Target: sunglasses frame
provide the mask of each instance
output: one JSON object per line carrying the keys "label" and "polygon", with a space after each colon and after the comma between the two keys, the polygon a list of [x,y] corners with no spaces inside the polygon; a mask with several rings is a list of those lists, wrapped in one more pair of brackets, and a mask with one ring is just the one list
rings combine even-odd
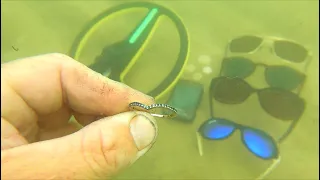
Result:
{"label": "sunglasses frame", "polygon": [[[206,121],[202,123],[198,130],[199,136],[200,134],[203,139],[211,140],[215,140],[213,141],[220,140],[224,140],[232,136],[236,130],[239,130],[241,133],[241,140],[242,142],[249,151],[257,157],[266,160],[273,159],[277,159],[279,156],[279,150],[277,142],[269,135],[265,132],[259,129],[250,127],[249,126],[245,126],[226,119],[212,117]],[[271,140],[274,145],[275,145],[275,150],[274,148],[275,154],[267,158],[264,158],[258,155],[251,151],[251,150],[247,145],[245,141],[244,134],[244,130],[245,130],[248,129],[254,131],[258,134],[262,136],[262,137],[266,137]],[[228,124],[234,128],[230,134],[222,138],[216,139],[212,139],[205,136],[203,132],[203,128],[207,125],[206,124],[211,121],[222,121],[226,124]]]}
{"label": "sunglasses frame", "polygon": [[[258,89],[254,88],[248,83],[242,79],[240,78],[234,77],[236,78],[221,76],[220,77],[212,79],[210,86],[211,89],[210,94],[211,92],[211,97],[215,97],[213,96],[214,92],[214,86],[215,81],[221,80],[222,78],[227,79],[238,79],[252,89],[251,93],[241,102],[240,103],[236,102],[231,102],[225,103],[216,98],[213,98],[216,100],[222,103],[227,104],[238,104],[242,103],[247,99],[254,93],[258,93],[257,94],[259,98],[259,103],[261,107],[265,110],[266,109],[264,104],[261,103],[260,98],[260,93],[264,91],[266,91],[272,89],[276,91],[285,92],[291,95],[296,96],[299,101],[300,99],[303,105],[303,111],[305,110],[305,101],[294,93],[290,91],[287,91],[283,89],[279,88],[271,88],[273,87],[268,88]],[[274,116],[267,111],[266,111],[267,113],[276,118],[284,120],[289,120],[287,119],[283,119],[279,117]],[[298,118],[292,119],[288,119],[293,121],[300,118],[302,115],[303,113],[302,111]]]}
{"label": "sunglasses frame", "polygon": [[[306,69],[309,65],[310,61],[311,61],[312,53],[308,48],[295,41],[283,38],[271,36],[253,35],[246,34],[239,36],[235,37],[228,42],[225,53],[225,56],[227,56],[231,53],[232,54],[241,54],[239,55],[246,54],[253,54],[260,50],[261,48],[266,46],[272,49],[272,54],[273,54],[283,60],[291,64],[304,64],[304,71],[306,71]],[[307,54],[305,58],[302,62],[294,62],[283,58],[277,55],[274,48],[274,42],[276,42],[277,41],[285,41],[302,46],[307,52]],[[243,53],[239,52],[232,52],[230,49],[231,42],[236,39],[238,39],[242,37],[246,37],[249,36],[259,38],[261,39],[261,43],[253,50],[252,51]]]}
{"label": "sunglasses frame", "polygon": [[[229,61],[234,58],[240,58],[245,60],[250,61],[250,62],[254,67],[252,72],[243,78],[244,79],[248,77],[252,74],[253,74],[257,67],[258,66],[262,66],[265,68],[264,71],[264,77],[266,82],[270,85],[269,81],[267,78],[267,73],[269,69],[276,67],[284,67],[289,68],[295,71],[302,77],[302,81],[295,89],[291,89],[289,90],[294,90],[296,89],[298,92],[299,95],[303,87],[305,82],[306,76],[304,73],[297,71],[297,70],[287,66],[281,65],[268,65],[264,63],[255,63],[252,59],[244,57],[238,56],[231,56],[229,57],[223,58],[222,65],[220,69],[219,76],[224,76],[224,72],[223,71],[226,65],[225,64],[226,61]],[[273,88],[275,88],[274,86]]]}
{"label": "sunglasses frame", "polygon": [[[303,114],[303,112],[300,117],[292,120],[289,127],[285,133],[277,140],[279,144],[280,143],[283,142],[290,134],[296,126],[300,118]],[[212,100],[213,98],[213,94],[214,84],[217,79],[218,78],[213,78],[211,81],[209,88],[210,88],[209,93],[209,98],[210,102],[209,103],[210,113],[211,117],[215,117],[213,115],[213,104]],[[253,89],[256,90],[253,92],[257,92],[265,90],[270,88],[260,89],[262,90],[258,89],[258,90],[253,88],[245,81],[240,78],[237,79],[240,79],[248,85]],[[298,96],[297,97],[304,102],[304,106],[305,106],[305,102],[304,99],[303,99]],[[229,77],[225,77],[221,76],[223,77],[217,77],[220,78],[231,78]],[[295,93],[288,91],[287,91],[293,94]],[[278,89],[281,90],[283,91],[283,89]],[[261,105],[260,103],[261,107],[264,107]],[[304,108],[305,110],[305,107]]]}

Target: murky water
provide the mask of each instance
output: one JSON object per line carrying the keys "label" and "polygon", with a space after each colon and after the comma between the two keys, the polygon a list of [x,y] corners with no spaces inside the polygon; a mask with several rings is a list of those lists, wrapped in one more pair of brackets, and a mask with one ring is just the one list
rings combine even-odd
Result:
{"label": "murky water", "polygon": [[[115,73],[111,77],[116,78],[137,89],[155,96],[158,102],[166,102],[178,95],[172,95],[174,84],[183,80],[197,85],[204,90],[199,97],[182,88],[178,93],[187,93],[181,100],[194,106],[199,99],[199,104],[192,122],[186,123],[181,120],[158,119],[160,133],[157,143],[149,153],[117,178],[122,179],[254,179],[267,170],[281,156],[281,162],[264,178],[269,179],[318,179],[319,105],[319,67],[319,35],[318,1],[158,1],[152,6],[128,6],[112,11],[101,21],[91,22],[102,12],[128,2],[110,1],[1,1],[1,63],[23,57],[52,52],[58,52],[71,55],[84,64],[89,65],[99,61],[100,73],[108,74],[108,66],[117,67],[124,64],[125,70],[121,70],[122,74]],[[247,128],[241,128],[222,140],[205,140],[196,134],[201,124],[210,118],[217,120],[228,120],[214,126],[207,125],[213,137],[213,128],[222,128],[226,134],[226,126],[232,129],[236,126],[229,122],[234,122]],[[275,151],[270,152],[273,158],[264,159],[255,155],[259,153],[252,141],[259,141],[261,147],[268,148],[278,144],[279,154],[274,157]],[[295,127],[282,142],[273,144],[271,139],[279,140],[295,122]],[[222,78],[230,75],[241,77],[233,80]],[[209,86],[212,78],[217,81],[213,89]],[[110,58],[119,60],[111,63],[102,60]],[[254,133],[251,128],[262,130],[260,134]],[[88,34],[78,35],[88,27]],[[199,154],[199,141],[202,148],[203,156]],[[187,113],[192,113],[192,109],[187,109]],[[151,24],[147,26],[143,22]],[[214,97],[210,98],[210,92]]]}

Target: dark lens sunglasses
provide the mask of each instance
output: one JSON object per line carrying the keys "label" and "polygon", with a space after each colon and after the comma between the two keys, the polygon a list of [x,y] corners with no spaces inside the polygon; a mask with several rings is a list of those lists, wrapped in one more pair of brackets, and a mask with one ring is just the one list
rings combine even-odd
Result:
{"label": "dark lens sunglasses", "polygon": [[218,77],[211,81],[210,91],[211,97],[220,102],[226,104],[239,104],[243,102],[253,93],[257,93],[259,98],[260,105],[267,113],[274,117],[278,119],[285,120],[298,120],[303,113],[305,108],[305,104],[304,100],[294,93],[280,88],[273,88],[255,89],[248,84],[247,82],[240,78]]}
{"label": "dark lens sunglasses", "polygon": [[262,37],[251,35],[247,35],[239,37],[238,37],[231,40],[228,46],[228,50],[233,53],[253,53],[259,49],[262,45],[267,44],[271,47],[275,55],[281,58],[282,59],[295,63],[300,63],[306,61],[311,54],[310,53],[305,47],[293,41],[283,39],[279,38],[269,37]]}
{"label": "dark lens sunglasses", "polygon": [[283,89],[288,90],[293,90],[298,89],[298,92],[302,86],[306,76],[302,73],[287,66],[280,66],[278,65],[274,66],[270,66],[263,64],[259,63],[255,63],[251,60],[247,58],[236,56],[238,57],[229,57],[223,59],[222,67],[219,75],[230,77],[238,77],[244,79],[252,74],[255,70],[257,66],[264,66],[265,68],[264,75],[265,73],[265,79],[269,86]]}

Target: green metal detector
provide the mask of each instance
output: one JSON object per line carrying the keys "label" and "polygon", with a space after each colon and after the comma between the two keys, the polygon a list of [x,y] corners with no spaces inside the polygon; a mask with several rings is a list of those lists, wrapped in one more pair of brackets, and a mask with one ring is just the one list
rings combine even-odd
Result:
{"label": "green metal detector", "polygon": [[107,75],[111,79],[116,81],[123,82],[124,77],[132,67],[139,57],[145,46],[151,36],[151,33],[161,16],[166,16],[171,19],[177,29],[180,40],[180,50],[174,67],[164,80],[156,87],[146,94],[158,99],[171,90],[177,82],[187,62],[189,51],[189,39],[187,31],[181,19],[172,11],[162,6],[148,2],[135,2],[133,3],[128,3],[117,6],[107,10],[99,15],[86,25],[84,29],[76,38],[70,51],[70,56],[77,60],[89,36],[99,25],[104,19],[120,11],[124,12],[136,8],[144,8],[148,9],[148,13],[145,17],[139,24],[126,38],[111,45],[106,46],[98,57],[96,57],[94,63],[89,65],[91,69],[102,74]]}

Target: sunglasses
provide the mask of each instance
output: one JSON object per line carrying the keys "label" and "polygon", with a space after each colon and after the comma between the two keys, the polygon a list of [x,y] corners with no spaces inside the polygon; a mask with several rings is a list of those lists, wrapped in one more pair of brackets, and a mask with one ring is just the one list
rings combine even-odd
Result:
{"label": "sunglasses", "polygon": [[241,138],[242,142],[248,150],[256,156],[264,160],[269,160],[269,159],[273,160],[272,164],[262,173],[255,179],[257,180],[264,179],[271,171],[277,167],[281,160],[279,153],[278,146],[277,142],[269,135],[263,131],[255,128],[253,128],[239,124],[233,122],[225,119],[215,118],[211,118],[203,123],[199,128],[197,132],[197,136],[198,148],[200,156],[203,156],[203,151],[202,138],[210,140],[223,140],[231,136],[236,130],[240,130],[241,134]]}
{"label": "sunglasses", "polygon": [[239,104],[243,102],[253,93],[257,93],[261,107],[269,114],[274,117],[278,119],[285,120],[298,120],[304,112],[305,104],[304,100],[294,93],[283,89],[277,88],[273,88],[255,89],[248,84],[247,82],[240,78],[220,77],[214,78],[211,82],[210,89],[211,87],[210,93],[211,97],[220,102],[226,104]]}
{"label": "sunglasses", "polygon": [[[211,118],[203,123],[198,130],[199,135],[206,139],[211,140],[223,140],[231,136],[236,130],[240,130],[241,134],[241,138],[242,142],[249,151],[258,157],[264,159],[277,159],[279,154],[276,141],[268,134],[261,130],[246,126],[224,119],[218,118]],[[202,148],[200,154],[203,155]]]}
{"label": "sunglasses", "polygon": [[273,53],[280,58],[290,62],[296,63],[300,63],[306,61],[310,53],[305,47],[297,43],[292,41],[279,38],[269,37],[265,38],[257,36],[250,35],[246,35],[234,39],[230,41],[228,46],[228,50],[233,53],[253,53],[261,48],[264,44],[268,44],[271,48]]}
{"label": "sunglasses", "polygon": [[255,179],[264,179],[280,162],[281,158],[279,154],[278,145],[276,141],[269,135],[265,132],[261,130],[247,126],[242,125],[225,119],[217,118],[211,118],[204,122],[199,128],[197,132],[197,136],[198,148],[200,156],[203,156],[203,151],[202,138],[209,140],[223,140],[229,137],[238,129],[241,133],[241,138],[242,142],[249,151],[255,155],[255,156],[264,160],[273,160],[273,163],[261,174]]}
{"label": "sunglasses", "polygon": [[276,65],[274,66],[270,66],[263,64],[259,63],[255,63],[251,60],[247,58],[241,57],[229,57],[223,59],[222,67],[221,70],[220,75],[231,77],[238,77],[244,79],[252,74],[255,70],[257,66],[262,66],[266,68],[264,72],[266,81],[270,87],[275,87],[287,90],[293,90],[302,87],[303,83],[305,79],[305,75],[289,67]]}

